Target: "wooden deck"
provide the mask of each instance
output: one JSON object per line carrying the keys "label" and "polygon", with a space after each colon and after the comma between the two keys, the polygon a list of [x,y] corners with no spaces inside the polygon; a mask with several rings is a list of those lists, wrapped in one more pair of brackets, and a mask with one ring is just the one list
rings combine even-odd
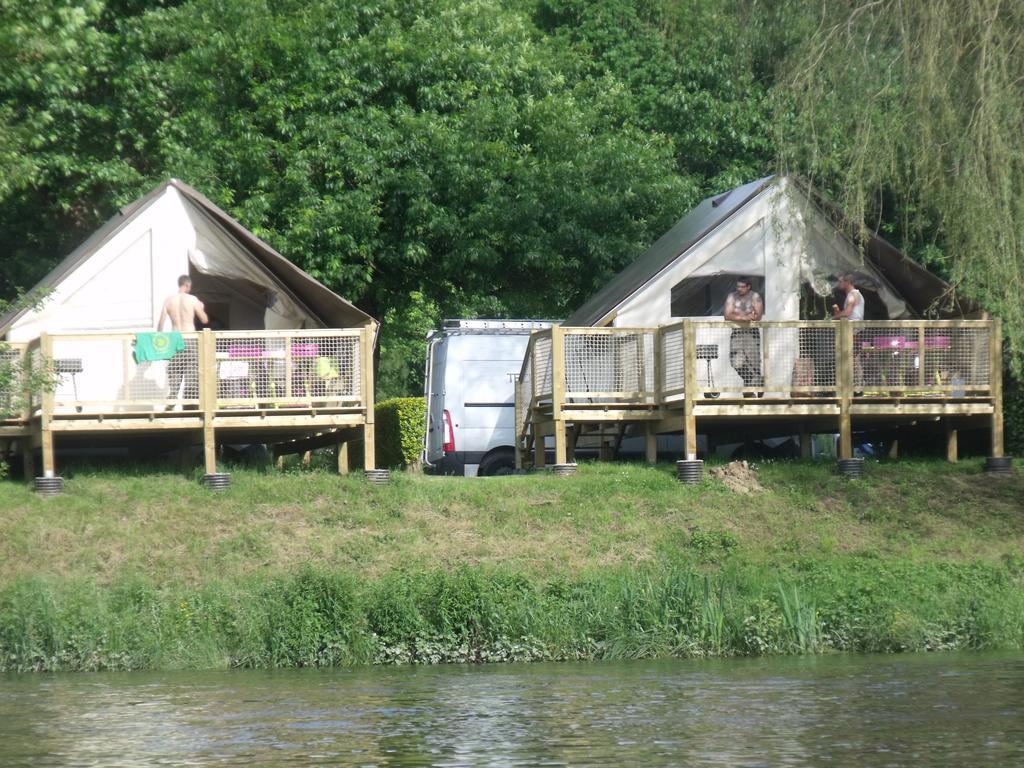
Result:
{"label": "wooden deck", "polygon": [[203,444],[206,473],[216,473],[216,444],[269,443],[282,446],[337,442],[341,472],[346,440],[365,439],[365,469],[374,469],[373,326],[347,330],[209,331],[182,334],[185,347],[169,359],[139,361],[136,333],[44,334],[29,344],[8,344],[6,354],[23,368],[55,383],[49,388],[0,393],[7,407],[0,410],[0,451],[16,440],[30,462],[35,449],[41,449],[44,476],[55,473],[56,448],[108,444],[177,446]]}
{"label": "wooden deck", "polygon": [[811,433],[839,433],[839,458],[852,458],[854,430],[939,420],[945,427],[947,458],[956,461],[958,428],[985,426],[991,427],[991,456],[1003,456],[1001,327],[999,321],[850,321],[735,322],[686,320],[657,328],[554,328],[533,333],[516,387],[517,465],[544,466],[544,437],[553,434],[556,464],[571,461],[577,440],[585,434],[644,434],[650,462],[656,458],[656,435],[669,433],[684,434],[684,458],[697,458],[697,433],[800,435],[801,450],[808,451]]}

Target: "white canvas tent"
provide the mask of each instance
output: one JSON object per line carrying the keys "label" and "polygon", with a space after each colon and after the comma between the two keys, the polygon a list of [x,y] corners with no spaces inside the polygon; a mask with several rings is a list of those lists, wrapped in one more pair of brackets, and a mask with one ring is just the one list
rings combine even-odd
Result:
{"label": "white canvas tent", "polygon": [[176,292],[178,275],[189,274],[193,280],[192,292],[204,302],[214,329],[253,332],[295,329],[340,329],[377,326],[374,320],[288,261],[193,188],[172,179],[121,211],[57,266],[33,290],[45,296],[41,304],[0,317],[0,338],[12,342],[31,342],[43,333],[62,334],[52,352],[59,365],[69,366],[73,374],[60,376],[57,393],[96,405],[74,406],[79,413],[104,412],[104,403],[117,402],[116,412],[163,409],[149,401],[179,396],[168,390],[168,363],[164,360],[136,363],[126,351],[125,335],[155,331],[165,297]]}
{"label": "white canvas tent", "polygon": [[[658,327],[684,318],[723,319],[724,300],[740,275],[750,277],[765,301],[764,321],[824,320],[824,309],[832,304],[835,277],[854,271],[868,303],[868,319],[912,319],[932,314],[963,315],[961,308],[951,302],[949,286],[875,235],[858,246],[841,230],[839,214],[797,182],[785,177],[767,177],[703,201],[565,321],[564,326],[642,328]],[[709,375],[726,386],[740,382],[722,353],[709,367]],[[794,350],[788,355],[776,355],[767,363],[784,373],[791,370],[798,345],[777,338],[777,346]],[[728,347],[728,330],[705,329],[698,333],[698,343]],[[802,305],[815,304],[815,314],[802,317]]]}
{"label": "white canvas tent", "polygon": [[178,180],[170,180],[123,210],[71,254],[35,287],[46,295],[43,305],[0,318],[0,337],[13,342],[32,340],[42,332],[130,332],[154,330],[164,298],[177,290],[176,281],[180,274],[192,274],[194,293],[202,298],[220,327],[232,330],[357,327],[373,323],[370,317],[304,273],[195,190]]}

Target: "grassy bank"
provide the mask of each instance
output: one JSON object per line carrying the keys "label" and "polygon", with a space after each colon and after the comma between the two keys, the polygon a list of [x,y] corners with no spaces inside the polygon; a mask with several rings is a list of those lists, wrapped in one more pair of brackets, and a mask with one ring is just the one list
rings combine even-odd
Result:
{"label": "grassy bank", "polygon": [[0,482],[0,670],[255,666],[809,652],[829,650],[903,650],[1024,647],[1024,479],[1019,472],[1007,478],[984,476],[976,463],[903,462],[871,464],[866,481],[843,481],[826,464],[786,463],[760,465],[746,495],[711,477],[695,488],[677,485],[668,466],[590,465],[569,479],[535,475],[474,481],[402,475],[386,488],[318,472],[267,473],[235,470],[232,489],[218,496],[181,477],[140,467],[135,473],[78,469],[59,499],[41,499],[19,484]]}

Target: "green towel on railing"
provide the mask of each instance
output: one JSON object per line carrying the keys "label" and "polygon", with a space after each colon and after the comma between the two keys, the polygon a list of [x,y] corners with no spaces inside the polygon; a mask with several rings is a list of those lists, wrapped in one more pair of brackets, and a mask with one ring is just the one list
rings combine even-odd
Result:
{"label": "green towel on railing", "polygon": [[172,358],[179,352],[185,349],[185,342],[181,333],[176,332],[158,332],[136,333],[134,359],[139,363],[147,361],[167,360]]}

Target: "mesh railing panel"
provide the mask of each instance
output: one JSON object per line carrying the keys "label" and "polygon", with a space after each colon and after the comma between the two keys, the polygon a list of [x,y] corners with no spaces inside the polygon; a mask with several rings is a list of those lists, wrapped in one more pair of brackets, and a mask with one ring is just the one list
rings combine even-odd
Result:
{"label": "mesh railing panel", "polygon": [[661,362],[662,380],[660,384],[664,394],[669,395],[681,393],[684,387],[685,377],[685,362],[683,350],[683,331],[681,327],[677,326],[665,329],[661,336]]}
{"label": "mesh railing panel", "polygon": [[[594,398],[583,398],[600,402],[606,400],[629,399],[631,395],[646,396],[654,393],[654,333],[647,331],[624,331],[620,333],[608,334],[567,333],[565,337],[566,393],[604,393]],[[617,396],[610,397],[609,392]]]}
{"label": "mesh railing panel", "polygon": [[803,324],[799,327],[765,325],[761,330],[763,342],[764,368],[764,390],[767,396],[776,395],[802,397],[819,395],[826,391],[833,392],[836,388],[836,349],[837,325],[831,322]]}
{"label": "mesh railing panel", "polygon": [[[695,367],[693,374],[699,393],[719,393],[724,390],[736,392],[743,388],[743,383],[736,371],[730,364],[730,346],[731,330],[729,326],[720,322],[694,323],[695,350],[687,350],[689,356],[693,358]],[[751,364],[760,372],[761,354],[751,354]],[[757,350],[752,346],[748,352]]]}
{"label": "mesh railing panel", "polygon": [[279,332],[220,332],[214,335],[215,372],[207,378],[200,333],[182,333],[184,348],[157,350],[156,359],[139,347],[136,334],[52,336],[52,364],[55,378],[54,403],[55,413],[124,413],[136,411],[198,410],[204,381],[216,382],[216,407],[272,408],[292,406],[319,407],[348,407],[361,402],[360,336],[355,334],[300,332],[291,335]]}
{"label": "mesh railing panel", "polygon": [[520,428],[525,428],[529,418],[530,407],[533,394],[533,349],[531,345],[528,351],[521,374],[516,383],[518,395],[518,417],[517,421]]}
{"label": "mesh railing panel", "polygon": [[989,329],[984,326],[932,326],[909,323],[867,323],[853,327],[853,358],[855,388],[865,397],[895,395],[965,396],[969,390],[987,390],[991,382],[989,351]]}
{"label": "mesh railing panel", "polygon": [[215,335],[215,356],[217,364],[217,408],[327,407],[348,404],[361,399],[359,337],[355,335],[323,335],[307,332],[294,335],[220,332]]}
{"label": "mesh railing panel", "polygon": [[199,403],[198,334],[183,334],[184,347],[168,359],[136,360],[135,335],[122,334],[106,336],[53,336],[52,341],[52,364],[55,377],[54,408],[57,413],[70,411],[91,413],[149,411],[177,406],[197,408]]}
{"label": "mesh railing panel", "polygon": [[552,341],[549,334],[538,338],[534,348],[534,397],[550,397],[553,390],[552,349]]}

